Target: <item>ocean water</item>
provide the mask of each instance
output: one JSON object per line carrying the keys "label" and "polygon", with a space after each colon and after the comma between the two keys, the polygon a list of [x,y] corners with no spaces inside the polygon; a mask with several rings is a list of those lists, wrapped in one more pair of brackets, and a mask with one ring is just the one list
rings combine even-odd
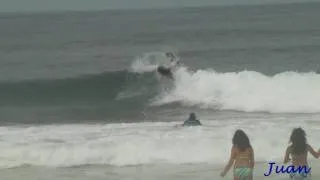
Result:
{"label": "ocean water", "polygon": [[[1,178],[10,180],[61,179],[99,180],[104,179],[138,180],[157,179],[179,180],[184,179],[220,179],[219,174],[228,160],[232,144],[231,140],[235,129],[243,129],[248,135],[255,152],[256,166],[253,179],[288,179],[287,175],[274,174],[268,178],[262,174],[268,170],[268,162],[274,161],[281,164],[292,128],[303,127],[308,135],[308,141],[317,151],[320,147],[318,138],[320,134],[320,3],[296,3],[271,5],[210,7],[174,9],[140,10],[116,10],[88,12],[32,13],[26,14],[4,13],[0,14],[0,170]],[[176,53],[183,64],[175,72],[173,81],[159,76],[154,70],[158,65],[166,63],[164,56],[167,51]],[[195,112],[204,126],[185,128],[174,128],[185,120],[190,112]],[[320,161],[310,157],[313,179],[320,179]],[[232,179],[232,171],[223,179]]]}

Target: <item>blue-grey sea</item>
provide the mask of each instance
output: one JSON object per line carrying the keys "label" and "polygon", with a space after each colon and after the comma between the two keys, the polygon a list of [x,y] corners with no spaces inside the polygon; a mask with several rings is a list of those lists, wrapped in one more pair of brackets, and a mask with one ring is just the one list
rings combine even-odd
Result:
{"label": "blue-grey sea", "polygon": [[[107,180],[217,180],[222,179],[219,175],[229,158],[233,134],[236,129],[242,129],[248,134],[255,153],[256,166],[253,179],[289,179],[287,174],[274,174],[268,178],[262,174],[268,170],[268,162],[275,161],[281,165],[292,128],[301,127],[307,132],[308,143],[318,151],[320,144],[320,3],[288,3],[281,4],[160,9],[132,10],[115,10],[75,12],[19,13],[0,13],[0,175],[2,180]],[[167,64],[166,52],[174,52],[182,64],[174,72],[174,80],[159,76],[155,70],[159,65]],[[195,112],[203,127],[174,128],[185,120],[190,112]],[[313,180],[320,180],[320,161],[309,156]],[[232,179],[232,170],[224,179]]]}

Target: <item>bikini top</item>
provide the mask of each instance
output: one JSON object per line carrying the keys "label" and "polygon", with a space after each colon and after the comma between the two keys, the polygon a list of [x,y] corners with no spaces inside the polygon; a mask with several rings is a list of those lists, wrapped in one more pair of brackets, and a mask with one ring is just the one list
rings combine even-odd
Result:
{"label": "bikini top", "polygon": [[250,152],[248,147],[245,151],[242,151],[238,150],[237,158],[240,159],[249,159]]}

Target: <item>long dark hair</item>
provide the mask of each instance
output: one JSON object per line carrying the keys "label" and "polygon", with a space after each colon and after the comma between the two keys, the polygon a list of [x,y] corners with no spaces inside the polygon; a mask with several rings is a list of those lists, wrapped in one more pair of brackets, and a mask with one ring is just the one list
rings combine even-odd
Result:
{"label": "long dark hair", "polygon": [[244,151],[248,148],[251,148],[251,145],[248,137],[245,132],[239,129],[235,131],[235,133],[232,140],[234,146],[235,146],[241,150],[239,151]]}
{"label": "long dark hair", "polygon": [[301,154],[305,152],[307,147],[307,142],[306,135],[305,131],[301,128],[294,128],[292,132],[290,137],[290,141],[292,144],[292,153],[297,155]]}

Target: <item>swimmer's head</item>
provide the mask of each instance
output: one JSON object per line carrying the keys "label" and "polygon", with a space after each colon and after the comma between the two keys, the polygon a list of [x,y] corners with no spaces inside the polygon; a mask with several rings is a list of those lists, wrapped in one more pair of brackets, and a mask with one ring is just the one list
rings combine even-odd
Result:
{"label": "swimmer's head", "polygon": [[196,120],[196,116],[195,113],[190,113],[189,115],[189,119],[192,120]]}

